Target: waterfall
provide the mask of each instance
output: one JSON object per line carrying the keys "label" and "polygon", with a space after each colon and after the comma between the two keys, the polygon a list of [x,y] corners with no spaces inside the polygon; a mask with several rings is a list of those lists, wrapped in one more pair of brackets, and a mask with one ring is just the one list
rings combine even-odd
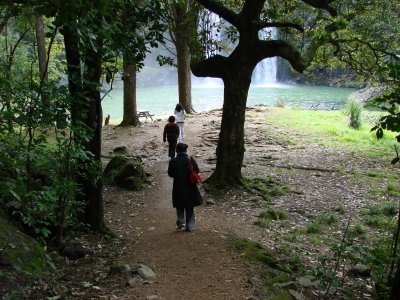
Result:
{"label": "waterfall", "polygon": [[[276,76],[277,74],[277,62],[279,58],[275,57],[265,59],[258,63],[256,67],[253,71],[252,78],[252,84],[259,85],[264,85],[273,84],[277,82]],[[259,32],[259,38],[263,40],[267,40],[276,39],[277,35],[277,31],[274,27],[269,29],[265,29]]]}
{"label": "waterfall", "polygon": [[[277,71],[278,59],[279,58],[275,57],[265,59],[258,63],[256,67],[253,71],[252,78],[252,84],[262,86],[269,85],[277,83]],[[192,75],[192,82],[194,86],[216,87],[224,85],[221,79],[213,78],[198,78]],[[223,22],[217,14],[212,13],[210,17],[214,25],[211,31],[215,39],[222,39],[227,38],[222,25],[222,29],[217,29],[217,27],[215,24],[223,24],[224,20]],[[277,38],[277,30],[274,28],[267,28],[259,31],[259,38],[262,40],[272,40]],[[228,42],[227,45],[232,50],[236,47],[237,43],[233,43]],[[227,51],[222,50],[219,54],[224,55],[230,55]]]}
{"label": "waterfall", "polygon": [[277,58],[275,57],[273,58],[269,58],[265,59],[258,63],[256,67],[253,72],[252,79],[252,84],[259,85],[263,85],[272,84],[277,82],[276,78],[277,70]]}

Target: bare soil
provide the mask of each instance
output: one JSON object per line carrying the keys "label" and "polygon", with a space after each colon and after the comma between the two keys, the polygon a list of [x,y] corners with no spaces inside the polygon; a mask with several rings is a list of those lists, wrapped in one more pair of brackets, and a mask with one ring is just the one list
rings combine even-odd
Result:
{"label": "bare soil", "polygon": [[[358,212],[372,201],[369,193],[371,186],[366,172],[374,168],[396,173],[388,163],[375,159],[367,159],[343,149],[325,147],[309,142],[306,136],[294,135],[268,122],[268,114],[274,113],[274,108],[259,107],[248,109],[246,117],[246,149],[243,174],[249,177],[269,177],[288,188],[289,192],[272,198],[269,205],[287,212],[286,219],[264,227],[259,226],[259,215],[264,209],[265,202],[260,195],[241,189],[228,189],[212,194],[200,187],[204,200],[215,203],[196,207],[196,224],[193,232],[176,231],[175,226],[175,211],[172,207],[171,197],[172,179],[167,176],[168,158],[167,145],[162,143],[162,131],[166,120],[144,123],[143,127],[123,128],[110,125],[104,127],[103,136],[104,163],[106,163],[113,149],[119,146],[127,146],[130,155],[142,156],[146,171],[151,174],[151,185],[144,190],[134,192],[107,185],[104,190],[104,210],[107,227],[118,236],[114,239],[97,236],[87,236],[83,245],[92,250],[92,254],[75,261],[68,261],[60,272],[55,286],[49,283],[48,292],[67,295],[66,299],[257,299],[267,295],[257,278],[261,278],[259,265],[247,260],[240,249],[234,247],[232,241],[238,237],[258,242],[278,255],[286,248],[286,255],[300,256],[305,272],[315,269],[319,255],[330,252],[330,244],[322,237],[320,243],[312,243],[306,235],[300,235],[296,242],[290,243],[283,237],[295,228],[304,226],[324,213],[332,213],[339,207],[346,208],[337,225],[324,231],[324,235],[339,242],[350,216],[355,224],[360,218]],[[188,153],[196,158],[204,179],[210,176],[215,166],[215,152],[222,112],[218,110],[199,114],[187,119],[185,143],[189,145]],[[157,274],[153,280],[146,281],[132,280],[132,274],[109,275],[110,266],[116,262],[141,263],[151,268]],[[320,294],[317,288],[302,287],[296,291],[309,299],[319,299]],[[369,299],[371,287],[364,286],[363,299]],[[388,181],[383,180],[378,183],[383,188]]]}

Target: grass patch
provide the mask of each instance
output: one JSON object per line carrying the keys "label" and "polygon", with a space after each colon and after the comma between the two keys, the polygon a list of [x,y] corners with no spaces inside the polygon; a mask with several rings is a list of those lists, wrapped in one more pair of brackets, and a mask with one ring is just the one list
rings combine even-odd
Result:
{"label": "grass patch", "polygon": [[396,225],[393,218],[398,212],[398,207],[397,202],[393,201],[383,201],[379,203],[372,204],[368,207],[362,212],[365,218],[365,224],[371,227],[379,229],[390,230],[394,229]]}
{"label": "grass patch", "polygon": [[260,218],[264,218],[268,219],[273,220],[285,219],[287,217],[287,213],[283,210],[278,208],[267,208],[266,210],[262,212],[259,216]]}
{"label": "grass patch", "polygon": [[340,206],[336,206],[334,209],[334,211],[340,215],[344,215],[347,211],[347,208],[345,206],[341,205]]}
{"label": "grass patch", "polygon": [[335,224],[338,222],[338,217],[334,214],[321,214],[315,221],[306,225],[306,232],[309,234],[317,234],[322,232],[325,227]]}
{"label": "grass patch", "polygon": [[283,186],[276,182],[271,178],[264,178],[256,177],[254,178],[244,178],[242,181],[243,187],[249,192],[258,194],[263,197],[264,200],[269,201],[271,197],[276,196],[280,196],[286,194],[289,190],[287,187]]}
{"label": "grass patch", "polygon": [[[269,122],[289,132],[301,134],[307,134],[310,142],[318,143],[333,147],[345,147],[351,150],[362,153],[368,157],[379,157],[383,156],[389,159],[393,158],[393,148],[396,143],[395,137],[395,133],[388,131],[384,131],[384,137],[379,140],[376,138],[375,133],[370,131],[372,124],[364,124],[357,130],[353,129],[348,126],[348,118],[340,111],[317,111],[301,110],[286,108],[281,108],[273,107],[273,112],[266,116]],[[364,118],[373,119],[382,114],[378,112],[364,111]]]}
{"label": "grass patch", "polygon": [[271,251],[264,247],[260,244],[244,239],[234,239],[234,245],[240,249],[244,250],[243,256],[251,260],[257,261],[261,262],[270,268],[276,270],[286,273],[290,274],[294,271],[299,270],[302,264],[300,257],[296,256],[292,258],[285,260],[277,258],[277,254]]}
{"label": "grass patch", "polygon": [[379,203],[370,205],[367,209],[365,213],[366,215],[373,216],[384,217],[384,216],[388,217],[392,217],[397,214],[398,210],[397,203],[392,201],[386,201]]}
{"label": "grass patch", "polygon": [[364,235],[366,231],[364,227],[360,224],[356,224],[355,226],[350,226],[348,229],[348,235],[351,237],[355,237]]}
{"label": "grass patch", "polygon": [[396,183],[389,183],[387,186],[387,191],[390,196],[396,197],[400,197],[400,185]]}

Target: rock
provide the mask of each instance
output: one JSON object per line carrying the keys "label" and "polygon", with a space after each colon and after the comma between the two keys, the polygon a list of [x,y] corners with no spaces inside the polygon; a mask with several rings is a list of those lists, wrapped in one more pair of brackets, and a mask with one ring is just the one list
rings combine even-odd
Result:
{"label": "rock", "polygon": [[305,300],[304,294],[303,296],[301,293],[300,293],[296,291],[289,289],[288,291],[292,297],[293,297],[297,300]]}
{"label": "rock", "polygon": [[109,273],[112,275],[116,274],[120,274],[127,273],[132,271],[132,269],[130,265],[126,263],[122,263],[118,262],[118,263],[113,264],[110,269]]}
{"label": "rock", "polygon": [[91,253],[89,250],[81,246],[80,244],[76,243],[71,243],[73,244],[69,244],[63,245],[60,249],[60,254],[70,259],[75,260],[83,257]]}
{"label": "rock", "polygon": [[140,282],[140,278],[136,277],[132,277],[134,278],[130,278],[128,282],[128,284],[130,287],[134,287]]}
{"label": "rock", "polygon": [[103,176],[106,182],[131,190],[139,190],[145,187],[149,183],[148,176],[143,167],[141,157],[135,157],[129,158],[122,156],[114,156],[107,165],[103,173]]}
{"label": "rock", "polygon": [[366,103],[370,102],[370,101],[379,96],[382,96],[385,90],[383,87],[367,87],[363,89],[361,89],[352,93],[348,96],[348,99],[353,99],[357,101],[357,102]]}
{"label": "rock", "polygon": [[209,198],[210,199],[206,199],[205,203],[208,205],[214,205],[215,203],[215,201],[214,200]]}
{"label": "rock", "polygon": [[311,278],[309,277],[302,277],[298,279],[298,283],[302,286],[304,287],[308,287],[313,286],[313,283]]}
{"label": "rock", "polygon": [[[48,259],[43,247],[35,240],[31,237],[23,233],[5,218],[1,210],[0,211],[0,274],[6,267],[15,270],[34,270],[38,274],[42,272],[46,269]],[[2,276],[0,280],[4,280]]]}
{"label": "rock", "polygon": [[114,154],[119,154],[123,155],[128,154],[128,149],[124,146],[119,146],[121,147],[116,147],[113,151]]}
{"label": "rock", "polygon": [[142,278],[146,280],[153,279],[156,275],[150,268],[144,265],[142,265],[137,271],[138,275]]}
{"label": "rock", "polygon": [[143,264],[135,264],[131,266],[131,268],[133,272],[138,274],[142,279],[147,279],[145,280],[152,279],[156,276],[156,275],[150,268]]}
{"label": "rock", "polygon": [[146,299],[147,300],[152,300],[159,299],[161,298],[157,295],[149,295],[151,296],[147,296]]}

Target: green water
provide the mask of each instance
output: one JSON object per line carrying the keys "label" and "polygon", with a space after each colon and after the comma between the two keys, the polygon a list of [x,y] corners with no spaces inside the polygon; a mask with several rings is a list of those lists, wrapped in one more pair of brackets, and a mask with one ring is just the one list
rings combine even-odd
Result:
{"label": "green water", "polygon": [[[345,88],[338,88],[319,86],[308,86],[271,85],[267,86],[254,86],[250,88],[248,97],[247,106],[252,106],[259,104],[273,105],[279,100],[283,101],[286,107],[296,107],[309,109],[317,105],[317,109],[338,109],[342,108],[349,94],[356,90],[355,89]],[[161,86],[157,87],[145,87],[137,89],[137,100],[138,110],[147,110],[156,115],[165,114],[172,114],[178,101],[178,90],[177,86]],[[200,112],[223,107],[223,87],[214,85],[212,86],[196,86],[192,88],[192,97],[193,105],[196,111]],[[104,116],[110,114],[112,119],[118,119],[123,117],[123,92],[121,83],[117,83],[115,88],[107,95],[104,98],[102,103]]]}

